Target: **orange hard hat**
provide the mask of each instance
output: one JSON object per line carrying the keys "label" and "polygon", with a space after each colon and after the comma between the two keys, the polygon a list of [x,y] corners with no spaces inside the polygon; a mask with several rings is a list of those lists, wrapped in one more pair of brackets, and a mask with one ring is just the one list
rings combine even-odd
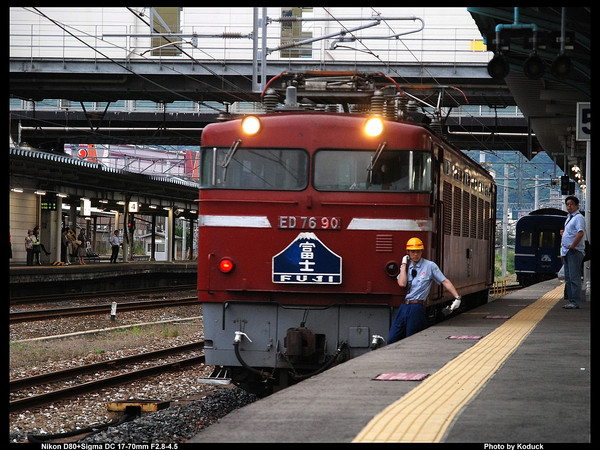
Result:
{"label": "orange hard hat", "polygon": [[423,250],[424,246],[422,242],[419,238],[413,237],[408,240],[406,246],[406,250]]}

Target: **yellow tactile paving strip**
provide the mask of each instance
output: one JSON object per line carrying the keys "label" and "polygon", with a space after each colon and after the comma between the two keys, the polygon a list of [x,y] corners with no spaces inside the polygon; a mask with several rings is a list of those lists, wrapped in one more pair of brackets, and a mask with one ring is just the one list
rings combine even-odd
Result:
{"label": "yellow tactile paving strip", "polygon": [[472,347],[456,357],[435,373],[426,379],[417,387],[375,416],[355,438],[352,442],[441,442],[448,427],[462,408],[466,405],[535,327],[546,314],[563,296],[564,286],[562,284],[510,318],[503,324]]}

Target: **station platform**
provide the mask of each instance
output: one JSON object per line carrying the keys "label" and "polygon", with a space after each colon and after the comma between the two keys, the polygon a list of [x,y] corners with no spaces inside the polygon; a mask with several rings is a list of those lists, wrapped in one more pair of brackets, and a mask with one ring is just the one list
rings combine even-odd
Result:
{"label": "station platform", "polygon": [[591,396],[590,303],[588,297],[579,309],[562,309],[564,284],[555,279],[507,294],[484,305],[455,316],[405,339],[365,354],[233,412],[187,441],[191,443],[382,443],[400,442],[441,443],[478,443],[491,450],[515,450],[519,448],[544,448],[543,443],[591,443]]}
{"label": "station platform", "polygon": [[9,267],[9,286],[11,298],[16,298],[34,295],[69,293],[89,293],[118,290],[128,288],[140,288],[163,287],[197,284],[197,260],[168,262],[160,261],[136,261],[112,264],[104,262],[64,265],[40,265],[28,266],[18,265]]}

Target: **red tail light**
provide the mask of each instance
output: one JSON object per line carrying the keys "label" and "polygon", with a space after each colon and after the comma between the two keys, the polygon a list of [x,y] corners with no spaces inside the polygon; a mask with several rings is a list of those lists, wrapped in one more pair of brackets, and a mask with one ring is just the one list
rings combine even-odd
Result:
{"label": "red tail light", "polygon": [[234,267],[234,263],[228,258],[223,258],[219,263],[219,269],[224,273],[228,273],[232,271]]}

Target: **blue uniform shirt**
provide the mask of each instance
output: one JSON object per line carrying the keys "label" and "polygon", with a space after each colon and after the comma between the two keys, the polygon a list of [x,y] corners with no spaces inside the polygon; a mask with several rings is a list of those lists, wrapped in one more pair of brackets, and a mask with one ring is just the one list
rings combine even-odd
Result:
{"label": "blue uniform shirt", "polygon": [[[569,214],[565,222],[564,231],[562,236],[561,249],[561,255],[564,256],[568,253],[568,248],[573,242],[575,237],[579,231],[585,231],[585,219],[577,210],[573,215]],[[575,249],[585,254],[585,242],[582,238],[575,248]]]}
{"label": "blue uniform shirt", "polygon": [[[408,267],[407,290],[406,300],[426,300],[428,296],[431,287],[432,281],[436,281],[439,286],[446,278],[435,262],[422,258],[416,265],[411,260]],[[413,279],[412,272],[413,267],[418,272]]]}

